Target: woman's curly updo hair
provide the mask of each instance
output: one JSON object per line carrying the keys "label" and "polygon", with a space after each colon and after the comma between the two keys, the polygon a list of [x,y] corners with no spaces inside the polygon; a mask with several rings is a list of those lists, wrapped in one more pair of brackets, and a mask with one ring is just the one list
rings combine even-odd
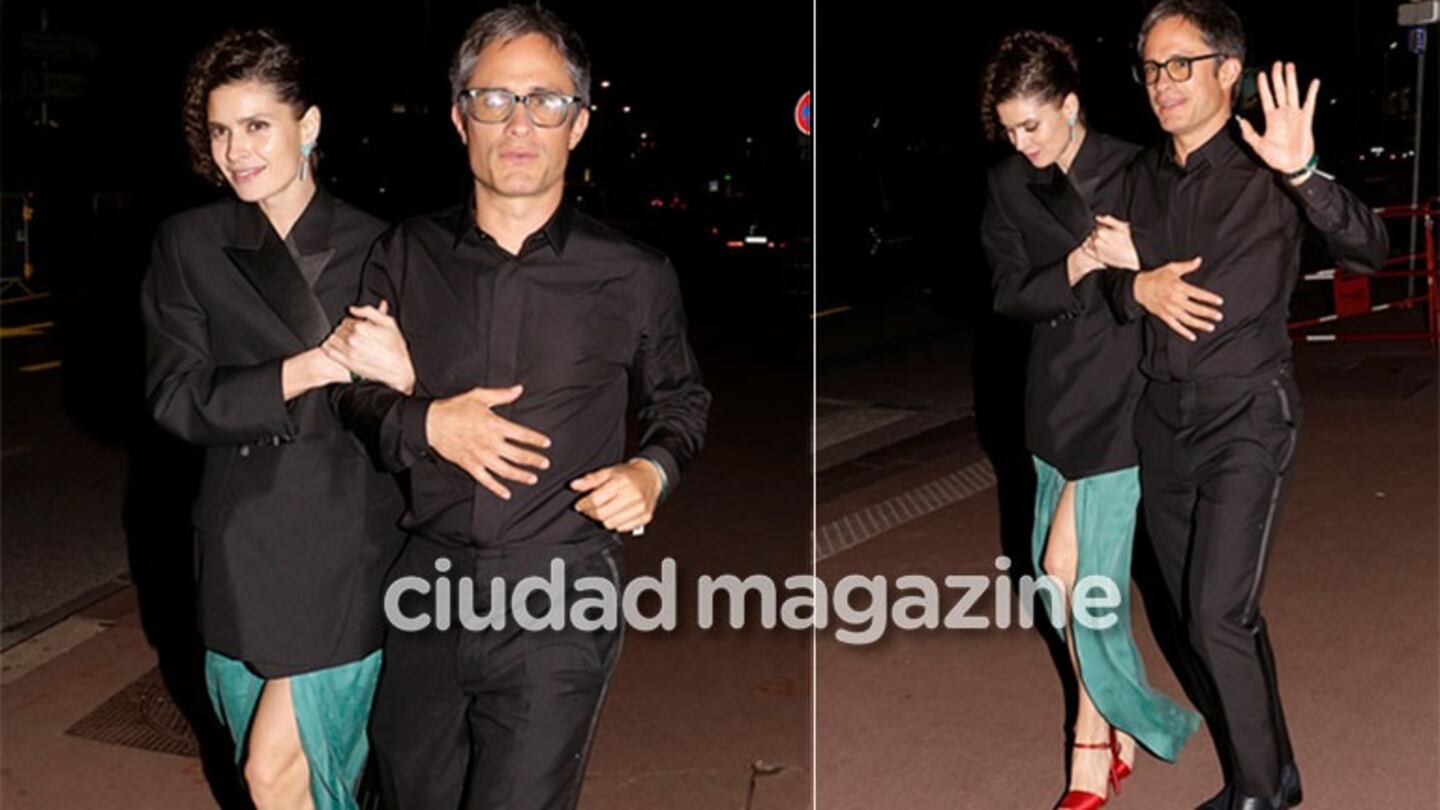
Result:
{"label": "woman's curly updo hair", "polygon": [[211,155],[207,110],[208,96],[214,89],[233,82],[256,81],[269,86],[279,99],[293,107],[298,119],[311,104],[302,90],[302,62],[294,47],[268,28],[227,32],[199,53],[189,68],[185,84],[183,113],[185,134],[192,167],[201,177],[218,185],[225,182]]}
{"label": "woman's curly updo hair", "polygon": [[1045,102],[1062,99],[1070,93],[1078,93],[1079,79],[1078,59],[1072,46],[1062,38],[1045,32],[1023,30],[1011,34],[1004,38],[984,68],[981,81],[980,112],[985,135],[990,141],[1000,141],[1004,136],[1004,127],[1000,124],[995,107],[1012,98],[1034,96]]}

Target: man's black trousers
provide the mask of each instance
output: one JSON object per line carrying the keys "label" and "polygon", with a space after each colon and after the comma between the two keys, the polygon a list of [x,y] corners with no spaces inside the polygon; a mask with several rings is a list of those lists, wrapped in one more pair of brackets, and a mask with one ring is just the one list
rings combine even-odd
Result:
{"label": "man's black trousers", "polygon": [[[578,597],[594,600],[596,590],[575,591],[575,581],[585,576],[611,580],[618,594],[623,584],[621,549],[608,545],[565,565],[567,604],[564,630],[525,630],[512,619],[503,630],[472,631],[453,625],[447,633],[431,629],[410,633],[390,629],[370,728],[386,807],[395,810],[569,810],[577,803],[590,745],[609,681],[621,649],[623,615],[613,630],[582,630],[571,625],[568,606]],[[458,552],[449,573],[453,583],[463,576],[475,577],[475,614],[489,612],[491,578],[501,575],[507,582],[507,603],[515,582],[528,575],[548,576],[549,559],[482,560],[467,571]],[[435,556],[428,544],[413,537],[405,568],[426,577],[423,559]],[[434,594],[401,600],[407,616],[434,609]],[[532,615],[543,615],[550,600],[542,592],[527,600]],[[428,578],[436,577],[432,564]]]}
{"label": "man's black trousers", "polygon": [[1294,759],[1277,689],[1275,665],[1259,603],[1284,496],[1291,477],[1301,414],[1298,394],[1288,364],[1248,377],[1176,383],[1149,381],[1136,416],[1145,520],[1158,563],[1188,634],[1190,671],[1178,673],[1207,719],[1229,781],[1248,796],[1275,797],[1279,792],[1281,767]]}

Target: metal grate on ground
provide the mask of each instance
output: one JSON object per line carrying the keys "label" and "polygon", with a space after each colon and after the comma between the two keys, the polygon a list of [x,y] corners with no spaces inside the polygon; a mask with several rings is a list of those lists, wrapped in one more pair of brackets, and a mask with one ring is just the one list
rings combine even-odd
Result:
{"label": "metal grate on ground", "polygon": [[110,744],[188,757],[200,757],[199,745],[180,709],[172,701],[157,668],[150,671],[109,699],[66,731],[68,735]]}
{"label": "metal grate on ground", "polygon": [[854,547],[880,534],[989,489],[996,484],[995,474],[989,460],[982,460],[893,497],[845,515],[820,527],[816,547],[816,559],[822,560]]}

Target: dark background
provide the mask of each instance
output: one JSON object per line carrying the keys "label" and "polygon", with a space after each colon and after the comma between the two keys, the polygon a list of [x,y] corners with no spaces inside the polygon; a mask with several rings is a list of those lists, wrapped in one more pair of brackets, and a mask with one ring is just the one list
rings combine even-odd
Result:
{"label": "dark background", "polygon": [[[197,51],[225,29],[269,25],[299,44],[309,63],[325,119],[320,146],[328,153],[323,175],[358,203],[393,218],[445,203],[468,188],[459,144],[448,122],[448,63],[471,19],[496,4],[456,2],[353,3],[127,4],[100,2],[32,2],[6,4],[4,50],[6,191],[15,191],[63,179],[108,192],[142,191],[175,207],[201,194],[187,176],[179,113],[185,66]],[[642,187],[666,177],[676,189],[769,161],[778,166],[801,147],[790,117],[794,103],[810,85],[809,9],[799,4],[780,10],[758,2],[734,2],[704,10],[659,2],[612,4],[555,2],[546,4],[582,32],[594,66],[594,99],[601,107],[575,161],[594,168],[594,181],[619,196],[614,186]],[[42,16],[50,33],[88,38],[94,58],[50,60],[45,65],[21,48],[22,36],[40,31]],[[74,78],[77,96],[49,101],[49,128],[32,125],[42,115],[33,91],[43,72]],[[655,146],[637,152],[639,132],[647,132]],[[805,199],[809,191],[776,183],[776,188]],[[626,161],[636,152],[638,170]]]}
{"label": "dark background", "polygon": [[[203,182],[190,172],[181,123],[183,80],[188,63],[200,49],[226,29],[269,25],[300,46],[322,114],[319,178],[339,197],[393,221],[463,201],[471,182],[462,147],[449,120],[448,63],[472,19],[499,4],[434,0],[390,3],[288,2],[131,4],[82,0],[28,0],[4,5],[0,192],[5,192],[5,272],[9,276],[18,262],[16,202],[25,194],[35,211],[28,238],[34,275],[27,286],[55,296],[35,318],[56,318],[68,410],[77,421],[99,437],[123,438],[133,429],[139,408],[140,332],[135,296],[156,224],[165,216],[230,192]],[[666,3],[547,3],[581,33],[591,56],[593,111],[590,129],[571,159],[567,186],[584,209],[670,254],[682,276],[693,321],[704,335],[729,328],[735,304],[781,318],[809,312],[811,147],[792,122],[794,105],[811,84],[810,8],[749,0],[703,7]],[[80,39],[60,59],[35,47],[41,33]],[[759,248],[726,249],[749,232],[768,238]],[[123,391],[136,395],[98,403],[93,393]],[[12,306],[8,322],[26,319]]]}
{"label": "dark background", "polygon": [[[1009,144],[986,144],[979,124],[978,87],[982,66],[1006,33],[1027,27],[1062,35],[1076,47],[1081,63],[1081,100],[1091,126],[1145,146],[1162,138],[1142,89],[1130,76],[1137,30],[1151,0],[1058,3],[1047,0],[948,7],[942,16],[931,3],[897,0],[885,4],[883,16],[831,5],[817,9],[817,98],[823,111],[818,180],[819,308],[928,288],[941,309],[978,318],[988,304],[984,268],[977,232],[987,166],[1010,152]],[[1409,203],[1411,162],[1404,154],[1413,148],[1415,59],[1396,20],[1397,3],[1366,0],[1236,0],[1248,37],[1247,66],[1268,66],[1277,58],[1296,62],[1302,85],[1317,76],[1322,82],[1316,129],[1322,165],[1373,205]],[[1421,198],[1436,193],[1436,58],[1431,54],[1426,84],[1426,139]],[[1256,101],[1251,120],[1262,121]],[[1368,149],[1382,147],[1378,162]]]}
{"label": "dark background", "polygon": [[[181,104],[185,72],[192,56],[226,29],[267,25],[297,44],[306,58],[323,119],[318,176],[338,197],[393,221],[462,202],[472,186],[468,163],[449,119],[449,62],[471,20],[499,3],[418,0],[384,3],[328,2],[166,3],[26,0],[4,3],[0,26],[0,181],[4,276],[20,278],[20,200],[35,211],[28,230],[29,291],[7,287],[3,309],[5,638],[23,640],[123,583],[134,584],[147,637],[156,649],[168,689],[200,737],[213,790],[226,807],[235,801],[234,772],[198,680],[189,507],[198,474],[196,451],[156,429],[143,406],[143,337],[137,297],[156,225],[169,214],[230,194],[192,175],[183,138]],[[694,347],[715,396],[707,464],[720,492],[750,486],[754,467],[763,467],[783,508],[765,515],[783,541],[745,534],[735,553],[784,546],[786,567],[808,567],[809,478],[806,445],[811,373],[811,149],[792,121],[796,103],[811,86],[813,28],[808,4],[744,1],[719,4],[547,2],[578,31],[592,59],[594,109],[589,130],[571,159],[567,187],[582,208],[671,256],[681,279]],[[666,519],[682,526],[707,492],[699,471]],[[631,560],[642,574],[652,560]]]}
{"label": "dark background", "polygon": [[[953,448],[975,440],[995,471],[999,525],[998,550],[1016,562],[1011,576],[1031,575],[1034,466],[1024,438],[1025,380],[1030,327],[993,314],[989,267],[978,238],[988,167],[1014,151],[1008,143],[986,144],[981,127],[978,84],[983,66],[1006,33],[1027,28],[1056,33],[1074,44],[1080,60],[1080,99],[1090,127],[1147,147],[1163,141],[1143,88],[1131,78],[1138,28],[1154,0],[940,4],[897,0],[867,6],[826,4],[817,7],[817,342],[817,388],[822,440],[828,411],[842,427],[852,414],[911,414],[880,429],[897,443],[887,449],[820,472],[821,510],[843,514],[835,504],[880,476],[914,476],[913,468],[945,457],[952,470],[968,457]],[[1321,166],[1371,206],[1408,204],[1411,195],[1416,61],[1396,20],[1397,3],[1369,0],[1233,0],[1247,31],[1247,66],[1267,68],[1276,60],[1294,61],[1302,84],[1321,78],[1316,134]],[[1147,542],[1137,539],[1133,571],[1162,651],[1172,653],[1179,633]],[[1421,199],[1437,193],[1437,45],[1432,24],[1426,83]],[[904,554],[977,554],[972,544],[993,542],[964,526],[947,527],[942,539],[904,545]],[[1299,284],[1291,308],[1297,318],[1333,312],[1329,284]],[[1043,632],[1068,699],[1064,729],[1073,722],[1075,687],[1063,642]],[[1375,303],[1405,295],[1404,279],[1373,283]],[[1264,130],[1251,75],[1242,113]],[[1304,272],[1332,266],[1312,244],[1301,253]],[[1397,220],[1390,228],[1392,253],[1403,252],[1407,229]],[[1339,332],[1398,312],[1323,328]],[[1419,310],[1404,313],[1412,330]],[[826,449],[832,457],[843,457],[841,445]]]}

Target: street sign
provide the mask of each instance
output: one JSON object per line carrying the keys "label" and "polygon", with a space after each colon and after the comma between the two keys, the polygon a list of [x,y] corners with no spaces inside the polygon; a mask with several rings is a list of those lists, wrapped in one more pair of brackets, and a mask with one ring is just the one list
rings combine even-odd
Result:
{"label": "street sign", "polygon": [[802,96],[795,107],[794,116],[795,122],[797,127],[804,135],[808,136],[812,134],[811,125],[811,91],[806,91]]}
{"label": "street sign", "polygon": [[27,59],[44,60],[93,61],[97,54],[98,50],[95,40],[86,37],[28,32],[21,35],[21,52]]}
{"label": "street sign", "polygon": [[1403,27],[1418,26],[1440,22],[1440,0],[1425,0],[1425,2],[1413,2],[1402,4],[1398,7],[1398,24]]}
{"label": "street sign", "polygon": [[1427,30],[1423,27],[1415,27],[1410,29],[1409,38],[1409,50],[1414,54],[1423,54],[1426,50]]}
{"label": "street sign", "polygon": [[22,72],[22,96],[26,98],[45,99],[80,98],[87,95],[88,87],[88,76],[81,74],[51,71],[26,70]]}

